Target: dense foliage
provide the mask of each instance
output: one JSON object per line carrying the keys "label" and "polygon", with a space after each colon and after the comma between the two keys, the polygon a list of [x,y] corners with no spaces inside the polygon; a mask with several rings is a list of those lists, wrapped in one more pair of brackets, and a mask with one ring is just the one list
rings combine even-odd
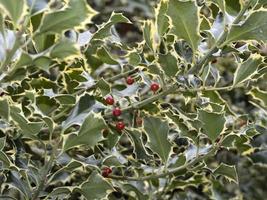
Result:
{"label": "dense foliage", "polygon": [[139,0],[39,0],[0,0],[0,183],[0,199],[141,199],[190,199],[194,200],[211,199],[265,199],[267,195],[267,148],[267,69],[266,65],[267,47],[267,0],[163,0],[159,1]]}

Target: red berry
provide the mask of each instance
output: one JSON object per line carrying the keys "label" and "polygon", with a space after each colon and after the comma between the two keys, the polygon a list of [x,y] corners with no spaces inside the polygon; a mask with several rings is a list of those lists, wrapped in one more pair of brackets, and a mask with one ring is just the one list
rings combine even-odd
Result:
{"label": "red berry", "polygon": [[134,79],[130,76],[129,75],[126,79],[126,83],[129,85],[132,85],[134,83]]}
{"label": "red berry", "polygon": [[102,176],[104,177],[108,177],[108,175],[112,173],[112,169],[108,167],[106,167],[102,169]]}
{"label": "red berry", "polygon": [[109,174],[105,171],[102,171],[102,176],[104,177],[108,177]]}
{"label": "red berry", "polygon": [[109,174],[112,173],[112,169],[107,167],[106,170]]}
{"label": "red berry", "polygon": [[150,87],[150,89],[154,92],[156,92],[159,88],[159,84],[157,83],[152,83]]}
{"label": "red berry", "polygon": [[125,126],[124,122],[120,121],[121,122],[117,122],[116,125],[116,129],[119,131],[123,130],[125,127]]}
{"label": "red berry", "polygon": [[122,113],[120,108],[116,107],[117,108],[114,108],[113,112],[113,116],[116,116],[117,117],[121,115],[121,113]]}
{"label": "red berry", "polygon": [[105,99],[106,104],[111,105],[115,104],[114,103],[114,101],[113,97],[109,96]]}

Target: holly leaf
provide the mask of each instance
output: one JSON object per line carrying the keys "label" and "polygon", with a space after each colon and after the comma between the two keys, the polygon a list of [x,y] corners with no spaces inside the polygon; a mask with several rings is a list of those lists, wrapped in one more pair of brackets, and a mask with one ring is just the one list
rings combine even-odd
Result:
{"label": "holly leaf", "polygon": [[159,54],[159,64],[160,64],[162,69],[165,73],[166,75],[170,77],[174,77],[177,73],[178,71],[178,67],[177,60],[178,60],[174,55],[169,52],[169,53],[165,55],[163,54]]}
{"label": "holly leaf", "polygon": [[111,27],[116,24],[119,23],[132,23],[129,20],[120,13],[112,13],[111,17],[110,17],[109,21],[102,25],[100,27],[96,33],[93,36],[91,40],[101,40],[109,36],[110,35]]}
{"label": "holly leaf", "polygon": [[13,106],[11,107],[10,108],[10,115],[12,119],[15,123],[15,124],[19,126],[21,130],[23,135],[31,137],[38,134],[43,126],[45,124],[42,122],[29,122],[27,118],[20,112],[20,109],[14,106]]}
{"label": "holly leaf", "polygon": [[148,146],[155,152],[159,155],[161,159],[165,162],[167,161],[171,150],[171,144],[168,140],[168,138],[169,126],[167,121],[163,121],[159,118],[155,117],[150,116],[152,117],[146,117],[144,121],[144,128],[146,133],[148,137]]}
{"label": "holly leaf", "polygon": [[98,47],[97,54],[96,52],[98,58],[103,62],[110,65],[115,65],[119,63],[113,58],[112,57],[108,51],[105,47],[100,47],[99,49]]}
{"label": "holly leaf", "polygon": [[18,24],[20,20],[21,20],[24,15],[25,10],[26,12],[26,8],[25,1],[23,0],[0,0],[0,8],[4,10],[12,20],[15,24]]}
{"label": "holly leaf", "polygon": [[256,11],[251,14],[244,23],[236,25],[233,25],[230,30],[226,40],[224,44],[227,44],[231,42],[243,40],[252,40],[263,41],[267,41],[267,19],[266,21],[267,15],[267,11],[265,10],[259,10],[261,11]]}
{"label": "holly leaf", "polygon": [[260,88],[254,88],[247,94],[250,94],[251,95],[253,99],[260,101],[260,104],[265,107],[267,108],[267,92],[259,89]]}
{"label": "holly leaf", "polygon": [[72,29],[75,27],[79,27],[83,23],[90,22],[91,19],[96,13],[86,2],[85,0],[70,0],[68,6],[63,9],[56,11],[50,12],[44,15],[40,25],[39,32],[39,33],[43,33],[47,34],[52,33],[61,33],[63,30]]}
{"label": "holly leaf", "polygon": [[96,84],[99,89],[100,89],[102,96],[105,96],[111,93],[111,88],[107,81],[106,81],[102,78],[96,83],[98,84]]}
{"label": "holly leaf", "polygon": [[9,105],[7,99],[0,99],[0,116],[7,120],[8,121],[9,121],[10,111]]}
{"label": "holly leaf", "polygon": [[86,199],[89,200],[101,199],[107,196],[109,192],[113,191],[113,187],[101,176],[95,171],[93,171],[89,178],[87,182],[83,183],[81,187],[81,192]]}
{"label": "holly leaf", "polygon": [[166,15],[168,7],[168,2],[166,1],[161,1],[155,12],[156,17],[156,21],[157,29],[159,36],[161,37],[166,34],[167,31],[169,27],[169,21],[167,16]]}
{"label": "holly leaf", "polygon": [[227,165],[223,163],[221,164],[213,171],[213,176],[214,174],[217,178],[217,176],[222,175],[226,177],[228,179],[237,183],[238,182],[238,178],[235,166],[233,166]]}
{"label": "holly leaf", "polygon": [[153,30],[155,30],[155,26],[152,21],[153,20],[147,20],[144,22],[143,29],[143,35],[145,42],[145,43],[153,52],[155,49],[156,43],[154,41],[154,34]]}
{"label": "holly leaf", "polygon": [[75,56],[79,55],[79,50],[77,45],[69,40],[65,40],[55,44],[51,50],[50,53],[50,57],[52,58],[56,58],[60,60],[64,60],[73,58]]}
{"label": "holly leaf", "polygon": [[100,141],[104,139],[102,135],[102,130],[106,128],[107,128],[107,126],[104,120],[101,116],[101,115],[91,112],[86,118],[83,123],[77,135],[75,134],[71,134],[67,139],[64,146],[64,150],[67,150],[76,146],[85,145],[89,147],[93,147]]}
{"label": "holly leaf", "polygon": [[214,142],[223,131],[225,127],[225,124],[226,120],[224,115],[224,111],[223,113],[216,113],[203,110],[198,110],[198,118],[202,123],[202,128],[204,129],[204,133],[207,135],[210,140]]}
{"label": "holly leaf", "polygon": [[[173,34],[177,36],[178,39],[183,39],[189,43],[194,53],[195,51],[196,53],[198,46],[198,44],[200,40],[199,27],[200,29],[199,16],[199,11],[197,6],[195,2],[193,1],[189,1],[183,2],[175,0],[170,0],[169,2],[168,9],[167,13],[171,20],[171,30]],[[190,24],[189,22],[190,19]]]}
{"label": "holly leaf", "polygon": [[254,54],[244,62],[238,66],[238,67],[234,75],[234,79],[233,86],[237,85],[244,82],[245,81],[251,78],[257,71],[258,67],[262,62],[262,58],[261,56],[257,54],[257,55]]}
{"label": "holly leaf", "polygon": [[128,135],[129,135],[134,147],[134,152],[136,156],[137,159],[145,159],[143,160],[151,159],[152,157],[152,156],[148,154],[147,150],[146,150],[142,140],[141,137],[142,137],[141,133],[142,134],[138,129],[135,129],[127,131]]}

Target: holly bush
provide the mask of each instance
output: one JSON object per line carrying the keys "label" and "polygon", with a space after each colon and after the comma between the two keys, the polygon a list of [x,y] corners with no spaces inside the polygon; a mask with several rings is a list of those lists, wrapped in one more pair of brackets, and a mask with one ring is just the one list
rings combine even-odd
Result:
{"label": "holly bush", "polygon": [[267,128],[267,68],[266,64],[267,46],[267,17],[266,0],[195,0],[127,1],[43,0],[0,0],[0,151],[0,199],[93,199],[234,199],[262,199],[266,198]]}

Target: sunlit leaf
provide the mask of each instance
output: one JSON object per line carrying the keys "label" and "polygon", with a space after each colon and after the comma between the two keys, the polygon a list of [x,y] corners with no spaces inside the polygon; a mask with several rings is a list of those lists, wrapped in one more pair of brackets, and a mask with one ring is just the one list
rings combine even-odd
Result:
{"label": "sunlit leaf", "polygon": [[[197,50],[198,44],[200,40],[199,29],[200,24],[199,23],[199,12],[197,7],[194,1],[188,1],[184,2],[175,0],[169,0],[168,11],[168,15],[170,18],[172,23],[171,26],[172,33],[177,36],[178,39],[183,39],[187,41],[190,45],[194,52],[198,51]],[[189,19],[191,23],[187,23],[189,22]]]}
{"label": "sunlit leaf", "polygon": [[261,63],[262,61],[262,57],[259,55],[253,55],[244,62],[239,65],[235,73],[234,77],[234,81],[233,85],[237,85],[249,79],[257,72],[258,67]]}
{"label": "sunlit leaf", "polygon": [[[89,22],[90,20],[96,13],[84,0],[70,0],[68,6],[63,9],[59,10],[55,12],[49,12],[45,14],[40,25],[39,29],[39,33],[60,33],[64,30],[66,30],[74,27],[78,27],[85,23],[85,22]],[[78,15],[76,14],[79,13]]]}
{"label": "sunlit leaf", "polygon": [[259,10],[261,11],[256,11],[252,13],[244,23],[236,25],[233,25],[229,33],[225,43],[226,44],[230,42],[246,40],[248,40],[267,41],[267,25],[266,27],[267,21],[266,23],[267,11],[265,10]]}
{"label": "sunlit leaf", "polygon": [[25,1],[23,0],[0,0],[0,8],[1,8],[8,14],[15,24],[18,24],[21,19],[25,13],[26,9]]}

